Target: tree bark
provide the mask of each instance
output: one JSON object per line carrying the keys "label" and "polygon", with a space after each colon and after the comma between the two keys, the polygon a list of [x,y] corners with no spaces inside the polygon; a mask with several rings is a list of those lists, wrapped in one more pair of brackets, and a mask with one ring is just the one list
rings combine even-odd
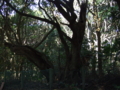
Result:
{"label": "tree bark", "polygon": [[23,55],[34,64],[41,70],[49,69],[50,68],[54,68],[51,62],[49,61],[47,56],[42,53],[37,51],[37,50],[34,49],[29,46],[24,46],[16,45],[9,43],[5,43],[5,46],[9,47],[11,51],[16,53],[18,55]]}
{"label": "tree bark", "polygon": [[101,40],[100,35],[101,37],[100,32],[101,31],[96,31],[98,39],[98,64],[99,76],[101,77],[103,75],[102,64],[101,51]]}
{"label": "tree bark", "polygon": [[[82,61],[80,54],[82,43],[84,35],[86,24],[86,14],[87,4],[87,0],[86,0],[81,4],[80,9],[81,7],[79,15],[80,16],[76,15],[73,5],[74,0],[68,0],[70,1],[65,0],[65,2],[58,0],[48,0],[48,1],[53,3],[56,7],[62,16],[67,20],[69,24],[68,26],[71,30],[73,33],[73,34],[72,38],[69,38],[61,29],[60,24],[56,18],[53,20],[49,20],[44,18],[38,17],[23,13],[19,11],[10,4],[8,0],[4,0],[7,4],[9,6],[18,13],[23,16],[29,17],[46,22],[56,27],[57,30],[62,43],[65,49],[66,57],[66,63],[65,76],[69,78],[68,80],[75,80],[71,77],[76,77],[76,75],[80,76],[80,69],[82,66],[84,62],[85,61]],[[21,51],[22,48],[19,49],[21,52],[25,54],[30,61],[31,61],[37,66],[41,69],[49,68],[53,66],[51,65],[50,65],[48,61],[47,61],[42,58],[40,59],[41,55],[40,57],[41,54],[37,52],[32,49],[24,47],[24,49],[25,50]],[[72,44],[70,45],[68,45],[67,40]],[[19,48],[15,48],[13,49],[17,49]],[[34,52],[36,53],[32,53],[32,51]],[[42,61],[42,65],[40,64]],[[80,4],[79,1],[78,3]],[[30,55],[32,56],[29,56]]]}
{"label": "tree bark", "polygon": [[[83,60],[82,60],[80,55],[82,43],[84,36],[86,24],[86,7],[87,3],[83,3],[81,6],[80,18],[78,22],[71,23],[69,27],[70,27],[73,32],[73,35],[71,41],[71,47],[70,47],[68,55],[66,63],[65,74],[65,78],[68,78],[67,81],[68,79],[68,82],[76,83],[77,80],[81,80],[79,79],[78,78],[80,78],[80,69],[83,68],[81,67],[85,65]],[[77,79],[74,78],[76,78],[77,76]]]}

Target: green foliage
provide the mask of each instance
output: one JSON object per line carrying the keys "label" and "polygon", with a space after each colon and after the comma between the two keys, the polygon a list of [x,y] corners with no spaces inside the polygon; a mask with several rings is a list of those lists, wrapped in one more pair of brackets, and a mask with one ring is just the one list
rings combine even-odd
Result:
{"label": "green foliage", "polygon": [[107,43],[109,42],[106,41],[104,43],[103,41],[103,45],[102,49],[103,47],[103,52],[105,55],[109,55],[109,54],[111,51],[111,45]]}
{"label": "green foliage", "polygon": [[[118,18],[120,15],[119,16],[118,6],[117,5],[113,7],[108,7],[108,5],[101,5],[103,6],[99,7],[100,12],[99,10],[98,15],[102,17],[102,19],[108,19],[106,18],[112,19],[110,18],[114,19]],[[116,16],[117,16],[117,17],[116,18]]]}
{"label": "green foliage", "polygon": [[[23,45],[28,45],[33,47],[40,42],[47,32],[49,32],[52,26],[41,21],[26,17],[20,15],[16,13],[8,7],[10,15],[9,20],[8,22],[6,23],[10,25],[10,31],[9,29],[7,34],[4,32],[6,38],[8,33],[9,33],[11,37],[6,41],[13,41],[13,43]],[[49,58],[48,58],[54,65],[56,68],[58,65],[58,60],[60,60],[60,67],[64,67],[65,66],[66,58],[65,49],[63,45],[61,43],[57,30],[54,30],[41,45],[37,47],[37,50],[47,55],[45,56],[51,57]],[[44,10],[40,9],[41,10],[32,10],[32,6],[36,7],[34,0],[28,0],[27,4],[25,4],[25,0],[15,0],[11,1],[12,5],[17,6],[16,8],[21,12],[36,16],[41,17],[45,19],[48,19],[48,15],[52,18],[50,21],[54,20],[54,22],[62,23],[64,20],[62,22],[63,16],[61,19],[61,15],[56,9],[53,5],[45,0],[42,0],[40,4],[44,9]],[[5,48],[1,47],[0,48],[0,60],[1,58],[0,65],[1,66],[0,70],[6,70],[6,68],[12,70],[16,71],[20,71],[21,69],[26,70],[33,70],[33,69],[37,71],[36,67],[32,63],[28,61],[24,58],[20,56],[18,56],[8,50],[8,48],[4,49],[7,51],[2,50]],[[106,29],[111,30],[111,31],[116,29],[116,27],[120,27],[119,23],[120,19],[120,14],[118,10],[118,6],[109,7],[109,4],[103,4],[103,0],[96,0],[96,5],[98,9],[98,13],[93,11],[93,13],[97,13],[98,14],[98,18],[103,19],[99,22],[104,25],[99,26],[104,30],[105,29],[104,24],[104,20],[106,23]],[[100,54],[103,61],[103,67],[105,72],[107,71],[106,68],[111,68],[112,65],[111,60],[112,60],[110,54],[112,55],[112,53],[117,52],[120,48],[120,40],[118,37],[114,42],[113,47],[107,40],[101,44],[102,48],[102,52],[97,54]],[[95,46],[90,50],[90,44],[88,43],[94,43],[90,41],[97,41],[96,36],[94,29],[96,29],[95,22],[94,18],[91,18],[90,22],[91,26],[91,32],[90,36],[95,40],[91,40],[89,39],[91,38],[87,37],[88,33],[86,35],[83,41],[81,51],[81,56],[88,56],[88,58],[91,58],[91,56],[97,56],[96,51],[98,47],[97,45]],[[28,77],[28,80],[32,78],[35,80],[40,80],[44,77],[40,74],[39,79],[36,75],[40,73],[34,72],[25,72],[24,74],[27,79]],[[1,15],[0,17],[0,28],[4,27],[5,22],[2,17]],[[68,25],[64,28],[64,25],[60,24],[63,31],[68,30],[68,34],[72,34],[70,33],[68,28],[70,26]],[[107,32],[103,33],[101,30],[101,34],[107,35],[111,33],[112,32]],[[71,42],[69,42],[65,39],[69,47],[70,46],[71,48]],[[7,79],[12,74],[10,72],[8,77],[7,75]],[[88,14],[92,17],[94,17],[94,15],[92,14]],[[45,12],[44,12],[45,9],[48,14],[47,16]],[[70,22],[65,22],[66,25]],[[95,61],[95,66],[97,66],[97,64]],[[74,87],[74,84],[70,86]],[[10,12],[14,12],[11,16],[12,13]],[[90,6],[90,10],[92,6]],[[68,86],[66,85],[66,87],[70,87]],[[115,88],[119,88],[118,86]],[[77,10],[74,11],[77,12]],[[65,12],[68,13],[70,12]],[[92,66],[91,62],[90,63]],[[77,89],[72,89],[75,90]]]}
{"label": "green foliage", "polygon": [[112,47],[112,51],[115,52],[119,50],[120,48],[120,38],[117,38],[117,40],[116,38]]}
{"label": "green foliage", "polygon": [[99,4],[103,2],[103,0],[97,0],[96,3]]}

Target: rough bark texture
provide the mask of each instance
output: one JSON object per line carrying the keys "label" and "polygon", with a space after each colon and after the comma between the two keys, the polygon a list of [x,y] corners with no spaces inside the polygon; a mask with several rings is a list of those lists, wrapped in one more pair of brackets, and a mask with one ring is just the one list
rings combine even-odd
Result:
{"label": "rough bark texture", "polygon": [[[69,81],[67,82],[73,82],[71,83],[77,82],[75,81],[78,79],[79,81],[80,75],[80,69],[84,64],[85,66],[83,59],[81,59],[80,53],[83,39],[85,30],[86,22],[86,5],[88,4],[84,3],[81,5],[81,7],[80,18],[78,22],[76,21],[69,26],[73,32],[73,36],[71,40],[71,47],[67,53],[70,53],[66,55],[68,55],[68,57],[66,63],[65,74],[65,78],[68,78],[67,80]],[[78,78],[76,79],[76,76]]]}

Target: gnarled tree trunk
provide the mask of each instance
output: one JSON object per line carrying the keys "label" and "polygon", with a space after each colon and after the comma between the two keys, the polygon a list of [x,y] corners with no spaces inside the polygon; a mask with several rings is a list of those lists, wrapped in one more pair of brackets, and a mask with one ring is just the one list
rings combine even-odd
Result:
{"label": "gnarled tree trunk", "polygon": [[[71,23],[69,27],[70,27],[73,32],[73,35],[71,39],[71,47],[68,48],[70,49],[65,49],[66,53],[66,57],[67,57],[65,70],[64,79],[66,79],[67,82],[71,82],[72,83],[77,81],[80,76],[80,69],[85,65],[83,60],[81,59],[81,55],[80,55],[82,43],[84,35],[86,23],[86,9],[87,3],[83,3],[81,6],[80,18],[79,21],[75,21],[74,23]],[[74,78],[78,77],[77,78],[77,79]]]}

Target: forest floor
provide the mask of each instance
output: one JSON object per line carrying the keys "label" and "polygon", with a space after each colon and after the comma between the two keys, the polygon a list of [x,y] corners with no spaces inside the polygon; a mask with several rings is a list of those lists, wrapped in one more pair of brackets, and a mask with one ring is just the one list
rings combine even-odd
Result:
{"label": "forest floor", "polygon": [[[92,80],[94,79],[87,79],[85,83],[85,87],[84,90],[116,90],[120,90],[120,75],[116,75],[110,74],[109,75],[105,75],[104,77],[97,79]],[[49,86],[48,84],[44,84],[40,82],[28,82],[24,83],[23,87],[22,85],[23,88],[21,88],[21,83],[20,82],[10,81],[12,82],[5,83],[3,90],[49,90]],[[81,89],[83,84],[82,83],[76,84],[78,85],[70,84],[59,83],[61,82],[57,83],[54,83],[53,86],[53,90],[82,90],[84,89]]]}

